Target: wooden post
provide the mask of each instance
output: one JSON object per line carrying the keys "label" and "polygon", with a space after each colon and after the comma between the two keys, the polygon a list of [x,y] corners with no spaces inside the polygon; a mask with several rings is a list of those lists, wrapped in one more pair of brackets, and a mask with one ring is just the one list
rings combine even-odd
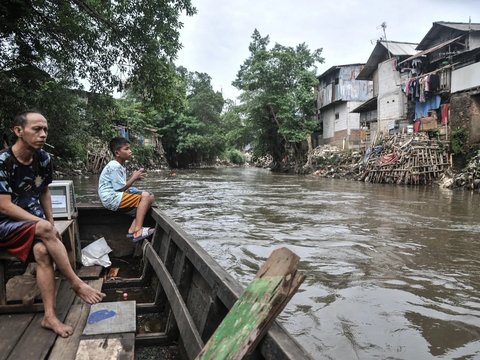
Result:
{"label": "wooden post", "polygon": [[280,248],[273,252],[258,272],[255,278],[237,301],[196,358],[198,360],[216,359],[233,360],[243,359],[253,351],[276,317],[283,309],[305,278],[305,276],[297,272],[299,257],[287,248]]}

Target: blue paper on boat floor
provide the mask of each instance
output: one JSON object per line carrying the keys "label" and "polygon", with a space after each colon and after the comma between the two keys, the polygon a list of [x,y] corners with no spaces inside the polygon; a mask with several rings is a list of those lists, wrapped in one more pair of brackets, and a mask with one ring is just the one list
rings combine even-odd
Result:
{"label": "blue paper on boat floor", "polygon": [[107,334],[131,332],[136,332],[136,301],[122,301],[120,302],[111,302],[99,303],[91,306],[86,326],[83,331],[83,335],[90,335]]}

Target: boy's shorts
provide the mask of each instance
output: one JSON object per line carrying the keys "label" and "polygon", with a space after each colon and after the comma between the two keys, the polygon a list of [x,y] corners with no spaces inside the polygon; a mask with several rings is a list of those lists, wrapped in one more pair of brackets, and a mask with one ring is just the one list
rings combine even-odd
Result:
{"label": "boy's shorts", "polygon": [[124,213],[133,217],[137,216],[136,215],[137,208],[141,200],[141,193],[133,193],[123,192],[121,202],[118,209],[119,212]]}
{"label": "boy's shorts", "polygon": [[33,257],[32,248],[35,241],[35,231],[37,222],[33,221],[20,221],[9,219],[0,220],[0,248],[4,249],[12,255],[16,257],[23,262],[32,261]]}

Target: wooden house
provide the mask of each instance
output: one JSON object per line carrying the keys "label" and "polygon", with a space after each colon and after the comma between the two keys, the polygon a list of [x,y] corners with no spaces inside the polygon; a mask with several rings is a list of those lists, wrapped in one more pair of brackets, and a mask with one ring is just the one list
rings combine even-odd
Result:
{"label": "wooden house", "polygon": [[422,61],[424,70],[421,76],[436,75],[440,82],[435,94],[440,97],[440,107],[437,111],[440,126],[449,126],[453,134],[459,131],[464,131],[467,139],[467,145],[472,145],[480,143],[480,23],[469,23],[447,22],[440,21],[434,23],[416,48],[421,51],[411,58],[407,59],[406,63],[418,59]]}
{"label": "wooden house", "polygon": [[442,135],[448,133],[448,128],[453,128],[453,132],[464,129],[468,139],[468,143],[472,144],[480,142],[480,100],[479,96],[480,80],[480,23],[458,23],[441,21],[435,22],[416,48],[419,52],[397,64],[400,69],[413,67],[415,63],[420,70],[418,74],[411,74],[409,82],[419,82],[421,92],[425,91],[425,97],[415,97],[411,100],[415,105],[415,123],[421,130],[424,119],[436,118],[436,122],[433,127],[438,127]]}

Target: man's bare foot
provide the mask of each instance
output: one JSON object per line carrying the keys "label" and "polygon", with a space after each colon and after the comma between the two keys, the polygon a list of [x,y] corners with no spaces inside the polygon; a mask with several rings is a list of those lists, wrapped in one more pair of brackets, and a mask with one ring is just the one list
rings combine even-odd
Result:
{"label": "man's bare foot", "polygon": [[41,323],[41,326],[47,329],[49,329],[56,333],[58,335],[64,338],[71,336],[73,333],[73,329],[72,327],[61,322],[60,321],[57,317],[44,317]]}
{"label": "man's bare foot", "polygon": [[77,286],[72,286],[73,289],[80,298],[88,304],[95,304],[101,302],[106,295],[106,294],[103,293],[91,287],[85,283],[84,282],[80,282]]}

